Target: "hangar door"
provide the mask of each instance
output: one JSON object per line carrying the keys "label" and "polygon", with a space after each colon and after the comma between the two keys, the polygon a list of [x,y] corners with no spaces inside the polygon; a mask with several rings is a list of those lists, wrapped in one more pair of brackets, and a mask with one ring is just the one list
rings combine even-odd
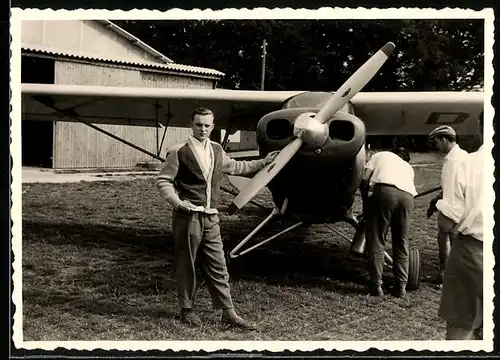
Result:
{"label": "hangar door", "polygon": [[[53,134],[54,123],[52,121],[36,120],[22,120],[22,131],[21,135],[22,147],[22,166],[30,166],[48,168],[52,168]],[[41,58],[23,55],[21,67],[21,83],[31,83],[54,84],[54,71],[55,67],[53,59]]]}

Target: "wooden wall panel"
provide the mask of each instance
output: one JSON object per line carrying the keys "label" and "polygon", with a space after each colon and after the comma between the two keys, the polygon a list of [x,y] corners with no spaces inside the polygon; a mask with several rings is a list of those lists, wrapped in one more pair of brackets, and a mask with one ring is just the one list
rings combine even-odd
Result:
{"label": "wooden wall panel", "polygon": [[[55,123],[54,136],[54,168],[66,169],[71,168],[126,168],[135,166],[138,162],[153,161],[152,157],[124,144],[81,123],[59,121]],[[159,87],[212,88],[212,81],[204,79],[150,72],[116,66],[99,65],[60,60],[56,61],[55,84],[121,86]],[[156,154],[157,141],[156,134],[156,128],[150,127],[123,125],[95,124],[99,127]],[[161,154],[163,158],[167,148],[186,139],[190,133],[190,128],[168,128]],[[163,133],[163,129],[159,129],[159,143]]]}

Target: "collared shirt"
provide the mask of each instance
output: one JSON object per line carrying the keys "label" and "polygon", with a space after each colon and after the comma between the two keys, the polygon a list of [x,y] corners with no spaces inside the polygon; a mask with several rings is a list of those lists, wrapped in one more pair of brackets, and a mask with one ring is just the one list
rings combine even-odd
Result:
{"label": "collared shirt", "polygon": [[436,204],[436,208],[444,215],[456,223],[459,221],[462,215],[464,206],[464,195],[457,187],[453,185],[456,173],[461,161],[463,161],[467,158],[468,154],[465,150],[461,149],[458,144],[455,144],[445,157],[442,169],[441,178],[441,185],[443,197]]}
{"label": "collared shirt", "polygon": [[199,211],[206,212],[214,212],[211,209],[211,189],[212,175],[214,163],[213,158],[213,151],[212,147],[208,138],[203,141],[200,141],[194,137],[195,136],[190,135],[187,141],[192,150],[203,173],[203,175],[207,183],[206,190],[207,204],[205,208],[199,206]]}
{"label": "collared shirt", "polygon": [[457,170],[454,183],[464,195],[464,209],[463,214],[455,229],[463,235],[469,235],[480,241],[483,241],[483,218],[484,196],[484,188],[483,184],[484,174],[484,158],[483,145],[477,151],[468,155],[467,158]]}
{"label": "collared shirt", "polygon": [[200,141],[193,136],[191,134],[188,138],[188,142],[202,170],[204,176],[208,181],[211,170],[213,166],[213,160],[212,148],[210,144],[210,140],[208,138],[203,141]]}
{"label": "collared shirt", "polygon": [[383,184],[392,185],[403,191],[410,193],[414,196],[417,194],[414,182],[415,173],[412,167],[409,163],[402,159],[397,155],[389,151],[382,151],[372,155],[372,156],[365,166],[365,169],[369,169],[373,171],[373,173],[370,179],[370,185],[379,183]]}

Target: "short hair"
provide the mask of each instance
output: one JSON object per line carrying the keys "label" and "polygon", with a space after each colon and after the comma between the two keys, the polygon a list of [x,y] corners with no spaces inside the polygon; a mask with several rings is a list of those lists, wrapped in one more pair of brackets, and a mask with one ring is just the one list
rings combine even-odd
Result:
{"label": "short hair", "polygon": [[191,115],[191,121],[193,121],[195,116],[198,115],[213,115],[213,113],[210,109],[203,107],[199,107],[195,109],[194,109]]}
{"label": "short hair", "polygon": [[394,147],[391,151],[407,162],[410,162],[410,158],[411,159],[409,151],[405,148],[401,146],[399,147]]}

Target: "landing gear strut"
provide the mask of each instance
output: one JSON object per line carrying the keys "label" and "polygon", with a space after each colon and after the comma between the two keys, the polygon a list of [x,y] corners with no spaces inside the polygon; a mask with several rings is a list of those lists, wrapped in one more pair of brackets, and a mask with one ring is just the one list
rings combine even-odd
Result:
{"label": "landing gear strut", "polygon": [[275,218],[284,214],[286,210],[288,203],[288,199],[285,199],[281,209],[274,207],[270,215],[269,215],[249,234],[229,253],[229,259],[233,259],[245,254],[273,240],[282,235],[295,229],[304,223],[300,221],[280,232],[270,237],[247,249],[239,253],[237,253],[239,249],[249,241],[253,237],[268,223]]}

